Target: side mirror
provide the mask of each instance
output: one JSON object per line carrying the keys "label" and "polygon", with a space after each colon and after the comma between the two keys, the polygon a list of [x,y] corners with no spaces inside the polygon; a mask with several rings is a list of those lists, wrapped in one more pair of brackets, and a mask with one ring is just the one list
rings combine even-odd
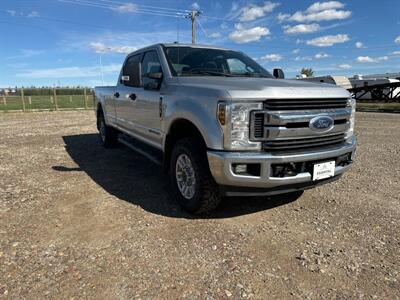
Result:
{"label": "side mirror", "polygon": [[284,73],[282,69],[277,68],[273,70],[273,76],[277,79],[284,79],[285,77]]}
{"label": "side mirror", "polygon": [[160,72],[156,72],[158,73],[147,73],[146,76],[147,77],[151,79],[157,80],[161,80],[163,76],[164,75]]}
{"label": "side mirror", "polygon": [[159,72],[148,72],[150,73],[146,73],[143,77],[143,86],[145,89],[152,90],[159,90],[161,86],[163,75],[163,73]]}

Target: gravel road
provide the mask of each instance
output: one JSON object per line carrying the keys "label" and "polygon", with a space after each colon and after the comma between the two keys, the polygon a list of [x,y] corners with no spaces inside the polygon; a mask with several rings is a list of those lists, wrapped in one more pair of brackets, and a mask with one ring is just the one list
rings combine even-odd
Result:
{"label": "gravel road", "polygon": [[356,130],[359,141],[356,164],[340,181],[307,192],[296,201],[282,197],[249,199],[243,198],[225,199],[218,211],[206,217],[198,218],[185,214],[169,196],[168,180],[159,167],[123,146],[113,150],[105,150],[99,145],[93,112],[44,112],[40,113],[0,113],[0,298],[11,299],[57,298],[136,299],[273,299],[400,299],[400,115],[390,114],[358,113]]}

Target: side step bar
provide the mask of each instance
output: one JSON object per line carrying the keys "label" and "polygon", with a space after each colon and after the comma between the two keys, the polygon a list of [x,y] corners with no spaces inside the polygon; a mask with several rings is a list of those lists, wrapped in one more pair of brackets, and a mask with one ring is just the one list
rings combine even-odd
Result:
{"label": "side step bar", "polygon": [[141,155],[145,157],[154,163],[161,166],[163,161],[163,156],[162,152],[146,144],[124,134],[120,134],[118,141],[122,144]]}

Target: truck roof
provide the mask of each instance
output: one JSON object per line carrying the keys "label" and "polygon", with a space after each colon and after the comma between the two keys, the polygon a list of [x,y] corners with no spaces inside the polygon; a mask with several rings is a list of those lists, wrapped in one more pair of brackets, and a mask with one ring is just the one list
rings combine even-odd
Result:
{"label": "truck roof", "polygon": [[216,46],[212,45],[191,44],[173,43],[158,43],[156,44],[151,45],[144,47],[143,47],[134,51],[129,54],[130,55],[137,52],[145,50],[149,48],[153,48],[158,46],[169,47],[188,47],[199,48],[212,49],[225,50],[229,50],[229,49]]}
{"label": "truck roof", "polygon": [[170,47],[184,47],[201,48],[216,49],[225,50],[229,50],[229,49],[213,45],[195,44],[190,44],[172,43],[160,43],[161,46]]}

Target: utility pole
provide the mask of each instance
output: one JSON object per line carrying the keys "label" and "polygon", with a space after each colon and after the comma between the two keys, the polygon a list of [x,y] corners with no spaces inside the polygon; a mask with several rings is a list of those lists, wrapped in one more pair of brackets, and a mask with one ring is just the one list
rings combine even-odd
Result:
{"label": "utility pole", "polygon": [[196,42],[196,29],[195,25],[196,17],[200,16],[201,12],[197,10],[193,10],[185,17],[191,19],[192,25],[192,44],[195,44]]}
{"label": "utility pole", "polygon": [[102,86],[104,86],[104,78],[103,69],[102,58],[102,54],[101,52],[99,57],[100,59],[100,66],[101,76],[102,82]]}

